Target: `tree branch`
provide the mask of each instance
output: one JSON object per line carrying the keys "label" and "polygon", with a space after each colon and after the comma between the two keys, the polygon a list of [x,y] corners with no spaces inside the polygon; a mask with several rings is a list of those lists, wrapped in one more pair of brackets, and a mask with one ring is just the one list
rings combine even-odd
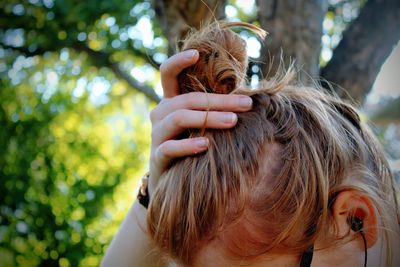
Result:
{"label": "tree branch", "polygon": [[153,59],[152,56],[146,53],[141,51],[138,49],[134,49],[132,54],[138,57],[139,57],[149,64],[155,69],[159,70],[160,64]]}
{"label": "tree branch", "polygon": [[111,63],[109,67],[113,71],[115,75],[124,80],[132,87],[136,89],[144,94],[150,99],[155,102],[158,103],[162,100],[161,99],[156,93],[153,89],[153,88],[142,83],[141,83],[135,79],[121,68],[118,63]]}
{"label": "tree branch", "polygon": [[104,52],[97,51],[93,50],[87,46],[82,43],[78,43],[74,45],[73,44],[73,48],[79,51],[83,51],[87,53],[95,63],[98,66],[107,67],[111,69],[117,77],[121,79],[126,81],[131,87],[141,92],[145,95],[151,100],[157,103],[159,103],[161,99],[151,87],[144,84],[138,81],[121,68],[119,64],[111,61],[110,55]]}
{"label": "tree branch", "polygon": [[[334,51],[332,59],[328,63],[326,67],[322,69],[320,75],[328,81],[338,85],[346,90],[351,98],[361,103],[371,88],[382,65],[400,38],[400,32],[398,27],[400,15],[400,1],[396,0],[369,0],[362,9],[358,17],[349,27],[344,33],[341,41]],[[341,97],[346,98],[349,97],[341,90],[336,93]],[[322,85],[329,89],[326,83]]]}
{"label": "tree branch", "polygon": [[[160,98],[151,87],[139,82],[120,67],[119,64],[111,61],[110,58],[111,55],[104,52],[96,51],[91,49],[82,43],[77,43],[72,46],[72,48],[78,51],[82,51],[86,52],[97,66],[110,68],[114,73],[119,78],[126,81],[129,85],[131,87],[146,95],[149,99],[157,103],[159,103],[161,99]],[[7,45],[0,43],[0,46],[6,49],[11,49],[25,55],[29,57],[32,56],[41,55],[47,52],[53,50],[47,49],[38,48],[33,51],[26,47],[16,47]]]}
{"label": "tree branch", "polygon": [[30,49],[26,47],[18,47],[2,44],[4,43],[0,43],[0,46],[4,48],[5,49],[10,49],[16,51],[17,51],[22,54],[28,57],[30,57],[38,55],[42,55],[46,52],[52,50],[46,50],[38,48],[33,50]]}

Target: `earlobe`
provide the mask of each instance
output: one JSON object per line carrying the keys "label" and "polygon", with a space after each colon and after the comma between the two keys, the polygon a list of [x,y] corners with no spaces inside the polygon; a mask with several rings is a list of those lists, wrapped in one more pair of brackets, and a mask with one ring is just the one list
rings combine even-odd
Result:
{"label": "earlobe", "polygon": [[[363,228],[358,231],[362,231],[365,236],[368,248],[372,247],[376,242],[378,238],[378,228],[377,209],[370,198],[361,192],[354,190],[347,190],[339,193],[336,198],[332,207],[332,214],[336,229],[336,234],[339,239],[345,236],[350,232],[355,232],[356,229],[352,229],[353,218],[357,218],[356,220],[360,220]],[[364,246],[360,242],[360,246]]]}

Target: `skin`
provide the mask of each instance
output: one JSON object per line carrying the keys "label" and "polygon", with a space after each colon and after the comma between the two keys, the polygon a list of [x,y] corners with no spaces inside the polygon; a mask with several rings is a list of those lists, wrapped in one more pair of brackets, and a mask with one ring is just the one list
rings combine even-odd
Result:
{"label": "skin", "polygon": [[[198,59],[198,52],[194,50],[189,50],[173,56],[160,66],[164,98],[158,106],[151,112],[150,117],[152,124],[152,137],[150,167],[149,190],[150,197],[157,184],[160,176],[174,158],[196,154],[207,150],[208,140],[202,137],[179,140],[174,139],[187,128],[211,128],[222,129],[234,127],[237,122],[236,112],[248,111],[252,106],[251,97],[236,95],[213,95],[201,93],[191,93],[180,96],[177,76],[183,69],[195,63]],[[364,266],[364,244],[360,234],[351,230],[347,220],[350,214],[361,214],[367,239],[368,259],[368,266],[378,266],[381,259],[386,256],[386,248],[382,240],[382,234],[379,230],[382,226],[379,214],[373,203],[369,197],[361,194],[357,191],[352,190],[340,193],[332,208],[332,222],[330,228],[316,240],[312,267],[349,266]],[[145,232],[146,224],[146,209],[135,201],[128,213],[117,234],[109,246],[100,266],[141,266],[145,267],[168,266],[161,255],[151,243]],[[299,266],[300,255],[288,255],[283,251],[272,255],[266,254],[250,263],[233,262],[224,252],[220,243],[214,241],[201,248],[194,259],[194,266],[243,266],[262,267]],[[395,257],[392,266],[400,266],[399,252],[394,249]],[[342,238],[343,242],[334,246],[328,237]],[[391,244],[392,248],[400,248],[400,239],[395,237]],[[396,228],[392,235],[400,236],[400,231],[396,222]],[[205,112],[209,108],[208,116]]]}

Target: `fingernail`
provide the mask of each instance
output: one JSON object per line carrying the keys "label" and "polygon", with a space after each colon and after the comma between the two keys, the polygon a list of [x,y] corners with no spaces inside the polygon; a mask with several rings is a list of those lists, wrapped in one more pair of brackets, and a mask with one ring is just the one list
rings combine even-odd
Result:
{"label": "fingernail", "polygon": [[185,58],[190,59],[192,59],[197,55],[198,51],[193,49],[189,50],[184,51],[184,54]]}
{"label": "fingernail", "polygon": [[251,107],[252,103],[252,99],[250,97],[246,96],[241,96],[239,99],[239,106],[243,108],[246,108]]}
{"label": "fingernail", "polygon": [[198,148],[203,149],[207,148],[208,146],[208,139],[206,138],[200,138],[196,140],[195,139],[195,143]]}
{"label": "fingernail", "polygon": [[233,124],[237,119],[237,115],[234,113],[224,113],[226,114],[222,114],[221,121],[221,122],[229,124]]}

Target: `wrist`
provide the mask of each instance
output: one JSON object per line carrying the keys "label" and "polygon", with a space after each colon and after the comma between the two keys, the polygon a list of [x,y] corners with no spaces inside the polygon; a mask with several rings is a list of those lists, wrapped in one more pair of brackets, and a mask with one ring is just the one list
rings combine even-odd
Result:
{"label": "wrist", "polygon": [[148,173],[148,183],[147,188],[150,196],[152,195],[157,185],[157,181],[158,181],[157,177],[158,177],[161,175],[158,170],[158,169],[151,166],[150,165],[150,170]]}

